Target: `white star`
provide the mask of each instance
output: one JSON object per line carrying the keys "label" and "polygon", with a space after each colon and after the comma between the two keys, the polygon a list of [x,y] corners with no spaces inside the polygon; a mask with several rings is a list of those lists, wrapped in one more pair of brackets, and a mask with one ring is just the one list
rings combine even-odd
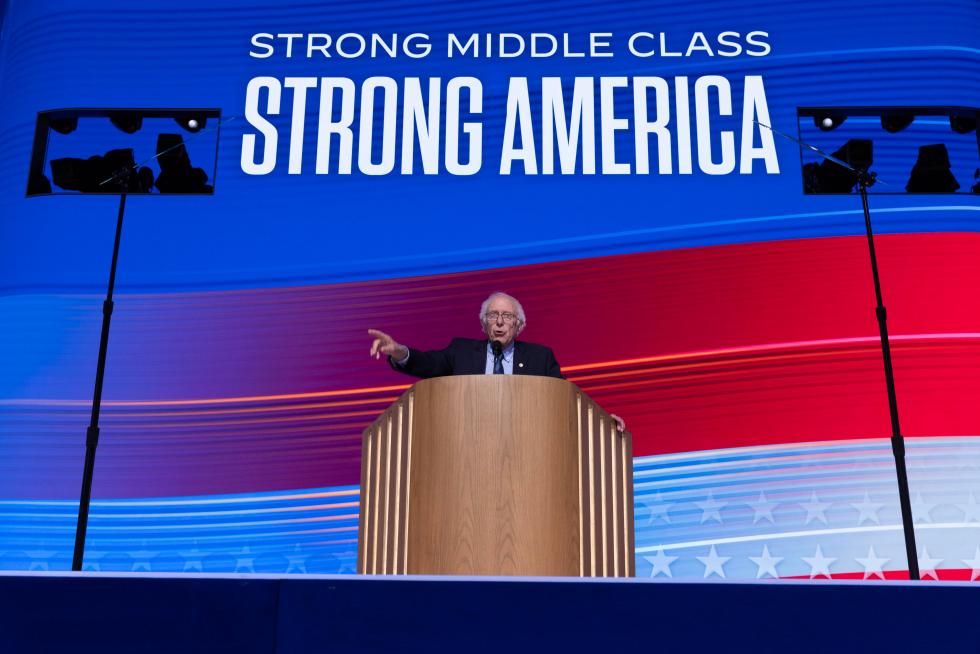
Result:
{"label": "white star", "polygon": [[197,543],[195,541],[193,550],[180,552],[179,555],[186,560],[183,570],[185,572],[192,570],[203,572],[202,557],[204,553],[197,548]]}
{"label": "white star", "polygon": [[31,561],[28,568],[28,571],[33,571],[37,570],[42,571],[48,571],[49,569],[48,559],[52,558],[58,552],[45,550],[35,550],[33,551],[26,551],[25,553]]}
{"label": "white star", "polygon": [[696,557],[705,567],[704,578],[708,578],[712,574],[717,574],[720,578],[725,578],[723,566],[731,557],[719,557],[713,544],[707,557]]}
{"label": "white star", "polygon": [[108,552],[100,551],[86,550],[84,556],[82,571],[101,571],[99,560],[105,556]]}
{"label": "white star", "polygon": [[877,514],[885,504],[871,501],[868,493],[866,491],[863,501],[859,503],[851,503],[851,506],[855,508],[859,511],[858,521],[858,525],[862,525],[866,519],[876,524],[881,524]]}
{"label": "white star", "polygon": [[757,579],[767,574],[775,579],[779,577],[776,567],[783,559],[783,557],[772,557],[769,552],[766,544],[760,557],[748,557],[758,566]]}
{"label": "white star", "polygon": [[242,551],[236,562],[236,566],[234,572],[255,572],[253,563],[255,558],[250,556],[250,551],[248,546],[244,546]]}
{"label": "white star", "polygon": [[774,524],[773,510],[778,504],[775,502],[768,502],[764,492],[760,492],[758,501],[747,504],[754,510],[753,525],[764,518]]}
{"label": "white star", "polygon": [[963,561],[971,570],[971,576],[970,580],[973,581],[980,577],[980,547],[976,547],[974,558],[971,560],[964,559]]}
{"label": "white star", "polygon": [[[131,571],[135,572],[140,570],[144,570],[148,572],[152,571],[149,560],[156,552],[144,550],[129,552],[126,552],[134,561]],[[145,542],[142,546],[145,547]]]}
{"label": "white star", "polygon": [[305,574],[306,572],[305,561],[307,556],[301,554],[299,544],[296,544],[295,546],[293,555],[286,555],[288,563],[285,572],[287,574],[294,571]]}
{"label": "white star", "polygon": [[864,567],[864,572],[863,579],[867,579],[876,576],[883,580],[885,579],[883,567],[891,559],[878,558],[872,546],[869,546],[868,558],[855,558],[855,561]]}
{"label": "white star", "polygon": [[669,566],[679,557],[665,555],[661,546],[656,552],[654,556],[644,556],[645,560],[649,562],[653,566],[650,576],[654,577],[662,573],[668,577],[673,577]]}
{"label": "white star", "polygon": [[651,524],[658,518],[669,524],[671,522],[670,517],[668,512],[670,505],[663,503],[659,491],[653,498],[653,503],[643,502],[643,505],[649,509],[648,516],[647,525]]}
{"label": "white star", "polygon": [[956,505],[964,512],[964,522],[980,521],[980,504],[977,504],[974,494],[971,492],[969,496],[969,502],[965,504],[960,504]]}
{"label": "white star", "polygon": [[720,513],[720,509],[727,505],[725,503],[716,501],[709,491],[707,499],[702,502],[695,502],[696,506],[702,510],[701,524],[709,520],[715,520],[722,524],[722,519]]}
{"label": "white star", "polygon": [[936,558],[931,558],[928,552],[927,548],[923,548],[921,555],[918,558],[920,572],[920,576],[923,580],[931,575],[934,580],[939,580],[936,570],[938,564],[942,562],[942,559]]}
{"label": "white star", "polygon": [[913,516],[913,522],[932,522],[931,511],[938,505],[930,503],[926,503],[922,497],[921,493],[917,493],[915,498],[911,505]]}
{"label": "white star", "polygon": [[818,544],[814,557],[802,557],[802,560],[806,562],[811,568],[810,577],[812,579],[820,575],[830,578],[831,576],[829,569],[830,565],[838,559],[830,558],[824,556]]}
{"label": "white star", "polygon": [[824,513],[832,504],[819,502],[816,493],[812,491],[810,502],[806,503],[800,503],[800,506],[806,510],[805,524],[809,524],[812,520],[819,520],[826,525],[828,522]]}

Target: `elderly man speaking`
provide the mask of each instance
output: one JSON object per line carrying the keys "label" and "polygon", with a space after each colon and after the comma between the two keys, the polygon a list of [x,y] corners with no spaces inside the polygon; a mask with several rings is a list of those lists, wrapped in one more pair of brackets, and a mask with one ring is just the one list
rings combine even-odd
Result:
{"label": "elderly man speaking", "polygon": [[563,378],[552,349],[544,346],[515,340],[526,325],[526,317],[522,305],[513,297],[501,291],[490,295],[481,307],[480,320],[487,339],[454,338],[446,349],[431,351],[421,351],[400,344],[386,333],[372,329],[367,332],[374,337],[370,352],[376,359],[385,354],[394,369],[417,377],[426,378],[453,375],[482,374],[520,374]]}

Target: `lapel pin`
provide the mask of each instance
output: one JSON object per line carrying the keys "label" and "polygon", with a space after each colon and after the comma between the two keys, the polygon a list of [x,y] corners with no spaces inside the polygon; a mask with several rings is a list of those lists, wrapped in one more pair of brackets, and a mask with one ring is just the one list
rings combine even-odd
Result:
{"label": "lapel pin", "polygon": [[519,362],[521,363],[518,363],[518,367],[522,367],[521,368],[524,366],[523,362]]}

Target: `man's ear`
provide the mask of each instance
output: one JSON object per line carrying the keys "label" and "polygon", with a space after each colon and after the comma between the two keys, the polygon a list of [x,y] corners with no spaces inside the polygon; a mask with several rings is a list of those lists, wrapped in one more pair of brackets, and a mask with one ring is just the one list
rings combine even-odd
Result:
{"label": "man's ear", "polygon": [[523,330],[527,323],[521,322],[520,321],[517,331],[515,335],[519,335]]}

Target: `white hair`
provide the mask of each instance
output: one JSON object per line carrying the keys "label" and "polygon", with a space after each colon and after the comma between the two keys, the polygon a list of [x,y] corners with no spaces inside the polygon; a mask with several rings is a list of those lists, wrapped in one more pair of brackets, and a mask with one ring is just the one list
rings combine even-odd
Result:
{"label": "white hair", "polygon": [[521,304],[516,298],[506,293],[497,291],[493,293],[482,303],[479,316],[481,323],[486,322],[486,317],[490,303],[496,298],[503,298],[512,302],[515,308],[518,321],[522,324],[526,324],[526,316],[523,308]]}

